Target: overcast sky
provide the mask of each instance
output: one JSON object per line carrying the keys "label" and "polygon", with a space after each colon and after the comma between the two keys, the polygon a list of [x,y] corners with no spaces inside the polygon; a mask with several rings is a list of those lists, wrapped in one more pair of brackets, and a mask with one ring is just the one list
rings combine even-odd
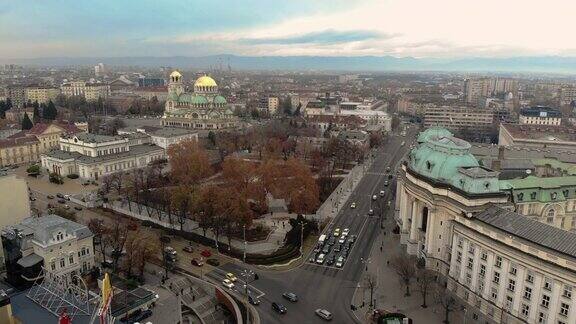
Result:
{"label": "overcast sky", "polygon": [[575,0],[309,0],[100,0],[94,1],[72,0],[0,0],[0,58],[20,58],[76,56],[197,56],[215,54],[258,55],[326,55],[331,56],[382,55],[449,58],[460,57],[499,57],[545,55],[576,56],[576,44],[573,40]]}

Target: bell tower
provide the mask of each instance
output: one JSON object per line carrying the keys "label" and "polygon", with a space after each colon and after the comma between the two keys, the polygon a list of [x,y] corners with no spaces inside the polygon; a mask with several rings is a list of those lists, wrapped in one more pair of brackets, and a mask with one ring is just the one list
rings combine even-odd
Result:
{"label": "bell tower", "polygon": [[170,77],[168,89],[169,94],[174,94],[178,95],[178,96],[184,92],[184,89],[182,81],[182,75],[177,71],[173,71],[170,75]]}

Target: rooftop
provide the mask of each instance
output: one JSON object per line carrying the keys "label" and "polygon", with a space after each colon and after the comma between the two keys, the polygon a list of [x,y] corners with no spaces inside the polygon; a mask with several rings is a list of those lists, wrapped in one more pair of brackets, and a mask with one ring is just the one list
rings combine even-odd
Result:
{"label": "rooftop", "polygon": [[17,146],[28,145],[32,144],[39,143],[39,141],[36,137],[32,136],[25,136],[27,137],[12,138],[1,140],[0,141],[0,148],[16,147]]}
{"label": "rooftop", "polygon": [[194,134],[195,132],[190,130],[179,128],[172,128],[164,127],[166,128],[161,128],[154,130],[149,133],[151,136],[164,137],[168,138],[169,137],[183,136],[184,135]]}
{"label": "rooftop", "polygon": [[561,118],[562,114],[561,113],[558,109],[545,106],[533,106],[535,107],[522,108],[520,111],[520,115],[531,117],[556,118]]}
{"label": "rooftop", "polygon": [[576,130],[571,127],[540,125],[532,125],[502,124],[499,126],[503,128],[515,139],[526,139],[544,141],[555,142],[559,141],[576,142]]}
{"label": "rooftop", "polygon": [[75,135],[76,138],[81,141],[87,143],[104,143],[108,142],[124,140],[125,139],[119,136],[113,136],[101,135],[90,133],[80,133]]}
{"label": "rooftop", "polygon": [[511,235],[571,257],[576,257],[576,233],[569,232],[555,227],[529,218],[514,212],[509,211],[496,206],[491,206],[484,211],[474,215],[475,219],[505,232]]}
{"label": "rooftop", "polygon": [[58,231],[64,231],[70,235],[75,235],[77,239],[82,239],[93,235],[91,232],[86,226],[66,219],[57,215],[52,214],[47,216],[26,218],[19,224],[6,227],[1,234],[6,235],[17,235],[17,233],[21,233],[25,236],[33,234],[33,239],[45,245],[46,246],[51,236]]}

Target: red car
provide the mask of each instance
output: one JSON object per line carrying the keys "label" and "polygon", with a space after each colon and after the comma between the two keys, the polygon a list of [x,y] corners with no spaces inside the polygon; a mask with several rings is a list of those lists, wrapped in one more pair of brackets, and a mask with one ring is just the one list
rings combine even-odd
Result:
{"label": "red car", "polygon": [[201,253],[202,256],[206,258],[208,258],[212,255],[210,251],[208,250],[203,250]]}
{"label": "red car", "polygon": [[191,260],[191,264],[195,266],[201,267],[204,264],[203,259],[199,258],[194,258]]}

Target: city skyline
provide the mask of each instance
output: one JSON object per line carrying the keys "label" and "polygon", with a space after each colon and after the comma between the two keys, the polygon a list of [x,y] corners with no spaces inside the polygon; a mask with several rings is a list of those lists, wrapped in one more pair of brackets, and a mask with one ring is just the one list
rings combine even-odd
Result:
{"label": "city skyline", "polygon": [[242,56],[384,56],[449,59],[477,57],[490,58],[548,56],[574,56],[576,49],[566,41],[570,27],[570,13],[576,9],[576,4],[563,0],[551,0],[546,7],[514,0],[503,3],[493,0],[463,5],[455,0],[423,1],[419,0],[391,1],[362,0],[351,3],[343,1],[292,1],[288,2],[248,1],[239,6],[230,1],[210,3],[195,1],[165,1],[160,4],[151,1],[125,2],[102,1],[88,4],[67,1],[51,2],[36,1],[23,3],[11,2],[0,5],[0,42],[8,44],[0,54],[0,59],[13,59],[51,57],[187,56],[230,54]]}

